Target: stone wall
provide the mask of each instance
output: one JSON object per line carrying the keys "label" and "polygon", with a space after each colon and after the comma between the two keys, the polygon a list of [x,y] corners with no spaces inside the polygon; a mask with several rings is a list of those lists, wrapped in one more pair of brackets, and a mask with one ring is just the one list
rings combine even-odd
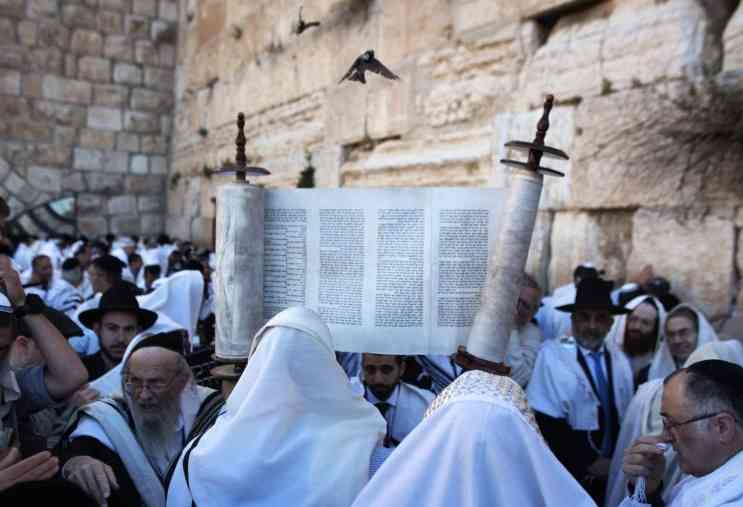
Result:
{"label": "stone wall", "polygon": [[155,234],[163,231],[167,172],[174,100],[174,71],[176,58],[178,5],[176,0],[0,0],[0,194],[7,197],[14,215],[62,195],[77,196],[79,232],[92,235],[109,232]]}
{"label": "stone wall", "polygon": [[[272,0],[191,0],[182,4],[176,90],[176,107],[167,224],[175,234],[211,243],[212,199],[219,180],[209,172],[234,155],[235,114],[246,113],[249,157],[274,173],[260,182],[271,187],[295,186],[307,153],[311,153],[318,186],[508,186],[509,175],[496,161],[506,154],[502,144],[511,139],[531,139],[545,92],[555,93],[558,102],[547,141],[572,155],[569,163],[555,163],[568,177],[547,179],[528,266],[548,288],[569,282],[575,264],[590,259],[621,283],[648,263],[672,281],[673,289],[717,319],[732,312],[743,266],[743,169],[743,141],[740,136],[743,88],[743,11],[738,1],[658,0],[571,1],[567,0],[306,0],[303,17],[323,23],[299,36],[292,34],[298,3]],[[395,83],[372,75],[367,86],[337,82],[355,57],[369,48],[403,79]],[[743,309],[743,292],[736,300]]]}

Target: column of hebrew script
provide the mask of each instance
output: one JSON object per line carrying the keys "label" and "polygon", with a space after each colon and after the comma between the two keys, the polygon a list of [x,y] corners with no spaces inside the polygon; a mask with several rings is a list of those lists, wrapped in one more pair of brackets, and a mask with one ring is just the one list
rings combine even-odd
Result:
{"label": "column of hebrew script", "polygon": [[265,209],[264,225],[264,318],[268,319],[289,306],[306,305],[307,236],[308,209]]}

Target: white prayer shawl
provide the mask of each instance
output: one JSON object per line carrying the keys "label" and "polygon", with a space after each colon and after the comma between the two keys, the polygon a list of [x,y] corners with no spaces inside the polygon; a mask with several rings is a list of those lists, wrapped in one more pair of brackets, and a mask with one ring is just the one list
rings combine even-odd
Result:
{"label": "white prayer shawl", "polygon": [[164,279],[152,293],[136,297],[141,307],[164,314],[171,320],[175,322],[182,328],[187,330],[190,336],[195,334],[202,302],[204,285],[203,276],[199,271],[191,270],[185,270],[176,273]]}
{"label": "white prayer shawl", "polygon": [[[714,471],[702,477],[687,476],[673,488],[666,503],[666,507],[738,507],[743,506],[743,461],[743,450],[731,458],[723,465]],[[628,507],[633,505],[628,497],[619,507]]]}
{"label": "white prayer shawl", "polygon": [[[592,389],[590,382],[577,360],[577,345],[573,337],[546,341],[539,352],[533,374],[527,390],[530,407],[551,417],[565,419],[574,430],[595,431],[599,429],[599,419],[598,414],[600,401]],[[633,378],[631,369],[626,357],[609,344],[605,347],[610,353],[615,407],[621,420],[631,399],[633,391]]]}
{"label": "white prayer shawl", "polygon": [[[622,469],[622,459],[625,451],[640,437],[659,435],[662,431],[662,422],[660,411],[663,392],[663,379],[654,379],[640,386],[632,401],[622,424],[611,465],[607,488],[606,507],[617,507],[626,495],[626,478]],[[718,359],[728,361],[743,366],[743,344],[736,340],[713,341],[695,350],[685,363],[685,367],[700,361],[710,359]],[[675,452],[670,448],[666,453],[666,469],[663,482],[663,498],[666,499],[682,474],[678,466]]]}
{"label": "white prayer shawl", "polygon": [[540,330],[544,339],[548,340],[572,335],[572,326],[570,313],[560,311],[555,308],[564,305],[574,303],[576,291],[574,284],[557,288],[552,296],[543,298],[541,306],[535,317],[539,325]]}
{"label": "white prayer shawl", "polygon": [[[634,375],[649,363],[636,363],[623,351],[627,320],[629,314],[615,316],[615,320],[606,340],[613,342],[615,348],[623,353],[629,359]],[[633,299],[623,306],[632,311],[649,299],[654,303],[659,315],[658,332],[655,338],[656,342],[655,348],[661,343],[662,335],[666,318],[666,312],[661,302],[655,298],[649,295],[642,295]]]}
{"label": "white prayer shawl", "polygon": [[33,252],[29,246],[23,243],[20,243],[17,248],[13,256],[13,260],[18,267],[14,268],[20,272],[31,268],[31,262],[33,258]]}
{"label": "white prayer shawl", "polygon": [[114,450],[121,459],[143,501],[147,507],[163,507],[165,503],[165,491],[160,479],[151,465],[136,437],[118,411],[105,401],[97,401],[81,407],[81,411],[87,416],[93,418],[101,426],[109,440],[113,444]]}
{"label": "white prayer shawl", "polygon": [[247,366],[226,404],[226,410],[203,436],[190,454],[188,465],[190,492],[186,486],[182,454],[168,493],[168,507],[190,507],[192,498],[197,506],[223,507],[246,506],[348,507],[367,482],[372,453],[385,435],[385,422],[378,410],[352,391],[348,378],[336,362],[330,331],[315,312],[301,307],[293,307],[277,315],[256,334]]}
{"label": "white prayer shawl", "polygon": [[470,371],[461,375],[435,399],[423,420],[388,458],[354,502],[353,507],[563,507],[595,507],[590,497],[556,458],[541,436],[522,389],[508,377],[500,377],[479,371]]}
{"label": "white prayer shawl", "polygon": [[[650,367],[648,378],[649,380],[661,378],[662,379],[674,372],[677,368],[676,364],[672,356],[666,340],[664,339],[658,347]],[[718,336],[705,316],[695,308],[687,304],[680,304],[671,311],[669,315],[672,319],[674,313],[678,308],[685,307],[694,311],[698,318],[699,327],[698,325],[697,349],[711,342],[719,340]]]}

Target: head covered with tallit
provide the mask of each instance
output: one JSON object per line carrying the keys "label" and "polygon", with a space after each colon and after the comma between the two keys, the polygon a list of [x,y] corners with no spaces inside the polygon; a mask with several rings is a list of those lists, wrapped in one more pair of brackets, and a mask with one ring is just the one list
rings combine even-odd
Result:
{"label": "head covered with tallit", "polygon": [[[719,339],[713,327],[701,312],[689,304],[679,304],[667,314],[664,329],[664,336],[663,340],[659,345],[653,358],[648,375],[648,380],[658,379],[662,379],[669,375],[682,366],[683,362],[687,360],[691,352],[707,344]],[[679,362],[673,355],[669,345],[671,338],[669,335],[669,327],[675,325],[678,319],[683,317],[684,313],[696,316],[696,322],[688,322],[696,333],[696,340],[694,344],[691,348],[690,353]]]}
{"label": "head covered with tallit", "polygon": [[282,312],[266,324],[255,337],[247,366],[227,401],[225,412],[197,443],[191,444],[185,468],[191,495],[197,505],[227,506],[246,505],[295,505],[325,507],[348,507],[367,481],[372,452],[385,435],[385,422],[377,410],[352,390],[350,382],[336,361],[330,331],[316,313],[303,307],[293,307]]}
{"label": "head covered with tallit", "polygon": [[353,507],[379,506],[414,507],[446,507],[459,505],[478,506],[556,506],[586,507],[595,505],[589,496],[558,461],[541,436],[523,390],[512,379],[479,371],[469,371],[460,376],[435,399],[423,420],[382,465],[354,503]]}

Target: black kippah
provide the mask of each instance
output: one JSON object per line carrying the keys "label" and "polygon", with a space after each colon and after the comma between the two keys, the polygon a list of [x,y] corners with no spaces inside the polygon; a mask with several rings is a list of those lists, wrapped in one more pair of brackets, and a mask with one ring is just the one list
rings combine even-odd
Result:
{"label": "black kippah", "polygon": [[168,332],[158,333],[144,338],[133,347],[131,354],[142,348],[151,347],[159,347],[184,355],[186,332],[183,330],[177,330]]}

